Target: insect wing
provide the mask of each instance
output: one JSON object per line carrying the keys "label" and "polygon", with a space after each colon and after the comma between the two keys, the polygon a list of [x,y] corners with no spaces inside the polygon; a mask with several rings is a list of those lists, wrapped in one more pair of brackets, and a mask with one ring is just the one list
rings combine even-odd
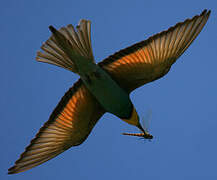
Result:
{"label": "insect wing", "polygon": [[148,110],[146,111],[148,112],[146,112],[144,117],[142,119],[142,125],[145,131],[148,132],[150,131],[150,122],[152,118],[152,110],[150,109]]}

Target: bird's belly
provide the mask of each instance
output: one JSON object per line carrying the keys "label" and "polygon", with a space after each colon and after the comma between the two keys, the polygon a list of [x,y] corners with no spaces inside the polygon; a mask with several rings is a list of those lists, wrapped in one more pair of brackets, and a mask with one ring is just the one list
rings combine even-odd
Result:
{"label": "bird's belly", "polygon": [[99,102],[104,108],[107,111],[119,117],[120,118],[129,118],[131,114],[132,110],[133,107],[130,99],[128,94],[109,76],[106,72],[99,67],[97,65],[97,68],[93,71],[84,74],[81,78],[86,86]]}

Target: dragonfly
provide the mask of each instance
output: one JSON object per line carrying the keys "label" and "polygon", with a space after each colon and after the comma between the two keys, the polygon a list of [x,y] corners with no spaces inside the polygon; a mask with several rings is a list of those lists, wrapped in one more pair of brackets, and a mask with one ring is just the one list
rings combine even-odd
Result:
{"label": "dragonfly", "polygon": [[37,52],[36,60],[40,62],[52,64],[63,68],[79,75],[80,79],[67,91],[51,114],[47,122],[41,127],[39,131],[16,162],[8,171],[10,175],[28,170],[45,162],[57,156],[73,146],[77,146],[81,144],[85,141],[100,118],[107,112],[111,113],[125,122],[138,128],[144,133],[142,137],[148,139],[154,138],[142,127],[137,111],[130,98],[130,93],[137,88],[160,78],[167,74],[171,67],[192,43],[204,27],[210,15],[211,10],[204,10],[202,13],[175,25],[166,30],[152,36],[147,39],[119,51],[108,57],[97,64],[94,58],[91,42],[91,21],[82,19],[76,27],[70,24],[57,30],[52,26],[49,27],[51,34],[50,38],[41,46],[41,50]]}

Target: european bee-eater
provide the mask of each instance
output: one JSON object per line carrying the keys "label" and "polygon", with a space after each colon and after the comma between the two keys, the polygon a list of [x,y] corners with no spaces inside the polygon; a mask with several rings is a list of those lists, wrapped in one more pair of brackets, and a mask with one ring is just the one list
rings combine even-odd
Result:
{"label": "european bee-eater", "polygon": [[136,110],[129,97],[130,93],[135,89],[145,84],[160,78],[169,72],[171,67],[190,45],[200,32],[206,23],[210,15],[210,11],[204,10],[201,14],[178,24],[145,40],[119,51],[105,59],[96,65],[94,58],[91,45],[91,35],[90,21],[86,20],[81,20],[75,31],[73,25],[68,25],[57,30],[51,26],[49,28],[52,33],[51,37],[41,46],[42,51],[37,52],[36,60],[62,67],[79,75],[80,79],[70,88],[62,98],[52,113],[49,119],[43,126],[16,162],[14,166],[9,169],[8,174],[17,173],[28,170],[53,158],[73,146],[80,145],[86,139],[98,120],[102,117],[104,113],[109,112],[115,115],[124,121],[139,128],[144,133],[140,134],[133,134],[136,136],[143,136],[144,138],[151,139],[151,135],[147,133],[141,125]]}

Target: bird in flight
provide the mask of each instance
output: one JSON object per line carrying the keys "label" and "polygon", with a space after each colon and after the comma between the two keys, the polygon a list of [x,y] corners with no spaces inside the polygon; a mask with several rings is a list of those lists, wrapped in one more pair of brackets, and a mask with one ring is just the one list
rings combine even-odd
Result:
{"label": "bird in flight", "polygon": [[49,28],[52,33],[51,37],[41,46],[41,51],[37,52],[36,60],[61,67],[78,74],[80,78],[64,95],[52,113],[48,120],[39,131],[20,157],[8,171],[9,175],[25,171],[43,163],[53,158],[73,146],[77,146],[84,142],[95,125],[105,112],[109,112],[115,115],[124,121],[139,128],[143,132],[138,135],[151,140],[152,135],[148,134],[143,128],[140,123],[138,114],[129,96],[132,91],[145,84],[158,79],[168,73],[171,67],[190,45],[200,32],[206,23],[210,15],[210,11],[205,10],[199,15],[197,15],[192,18],[179,23],[165,31],[156,34],[145,40],[119,51],[108,57],[96,65],[94,58],[91,45],[91,23],[87,20],[81,20],[75,29],[71,24],[57,30],[51,26]]}

